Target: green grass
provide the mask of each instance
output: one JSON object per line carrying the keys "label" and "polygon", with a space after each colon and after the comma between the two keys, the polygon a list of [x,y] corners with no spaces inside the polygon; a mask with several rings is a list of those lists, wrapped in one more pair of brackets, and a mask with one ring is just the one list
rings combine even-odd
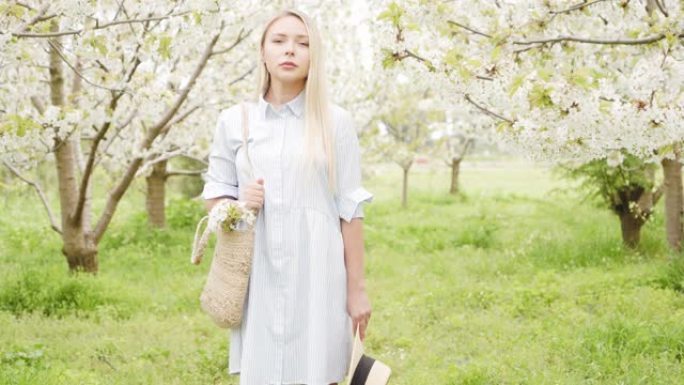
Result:
{"label": "green grass", "polygon": [[[409,209],[400,209],[400,168],[385,165],[365,183],[375,194],[375,201],[365,209],[366,272],[373,313],[368,331],[367,351],[392,366],[394,384],[684,384],[684,262],[670,263],[663,230],[662,207],[643,229],[641,248],[633,251],[622,248],[618,220],[609,212],[581,199],[568,182],[554,180],[546,169],[522,164],[483,162],[476,167],[465,165],[462,177],[463,195],[448,196],[448,169],[417,168],[410,176]],[[0,384],[238,384],[238,378],[227,374],[228,332],[215,327],[200,310],[196,301],[209,265],[192,266],[189,262],[189,247],[201,204],[174,198],[167,209],[170,227],[164,231],[147,228],[139,185],[125,199],[101,245],[99,276],[68,276],[59,238],[47,228],[42,209],[28,190],[14,189],[5,193],[0,235]]]}

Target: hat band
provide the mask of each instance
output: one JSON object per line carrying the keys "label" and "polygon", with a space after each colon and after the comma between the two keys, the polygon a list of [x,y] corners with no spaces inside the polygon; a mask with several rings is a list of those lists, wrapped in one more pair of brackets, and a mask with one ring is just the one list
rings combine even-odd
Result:
{"label": "hat band", "polygon": [[374,363],[376,360],[363,354],[354,372],[350,385],[365,385],[367,379]]}

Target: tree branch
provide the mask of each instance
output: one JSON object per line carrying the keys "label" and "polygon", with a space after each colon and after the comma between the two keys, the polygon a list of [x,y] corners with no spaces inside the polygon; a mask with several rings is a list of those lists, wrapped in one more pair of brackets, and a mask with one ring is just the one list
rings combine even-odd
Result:
{"label": "tree branch", "polygon": [[[198,77],[203,71],[208,61],[212,55],[213,49],[218,41],[224,27],[222,22],[218,32],[212,38],[208,44],[193,73],[186,87],[182,89],[174,102],[167,110],[158,122],[154,126],[150,128],[146,136],[140,146],[141,151],[147,150],[158,136],[161,131],[173,117],[187,98],[190,91],[194,86]],[[99,242],[112,218],[115,210],[120,200],[135,176],[143,161],[143,157],[137,156],[130,164],[125,173],[116,186],[109,195],[103,212],[95,228],[93,238],[95,243]]]}
{"label": "tree branch", "polygon": [[207,170],[174,170],[172,171],[167,171],[165,175],[166,178],[174,176],[201,176]]}
{"label": "tree branch", "polygon": [[509,119],[482,106],[477,103],[470,98],[469,94],[465,94],[465,100],[467,101],[486,114],[490,116],[507,122],[511,124],[515,123],[514,122],[513,120]]}
{"label": "tree branch", "polygon": [[[182,16],[191,12],[192,11],[186,11],[180,13],[169,15],[152,17],[140,19],[121,20],[100,24],[98,19],[95,19],[96,26],[88,29],[94,30],[103,29],[113,26],[124,24],[144,23],[147,22],[167,19],[173,17]],[[79,35],[87,29],[85,28],[76,30],[55,32],[49,33],[30,33],[16,32],[12,33],[13,36],[23,38],[49,38],[70,35]]]}
{"label": "tree branch", "polygon": [[575,5],[563,10],[555,11],[550,11],[551,14],[559,14],[568,13],[576,10],[580,10],[586,7],[588,7],[597,3],[603,2],[608,0],[595,0],[593,1],[588,1],[590,2],[585,1],[581,3]]}
{"label": "tree branch", "polygon": [[[37,14],[25,23],[19,26],[15,32],[16,33],[22,33],[30,26],[40,21],[47,20],[44,16],[48,9],[51,3],[47,2],[38,10]],[[34,9],[22,4],[17,3],[15,4],[27,7],[30,11]]]}
{"label": "tree branch", "polygon": [[[94,165],[98,147],[100,143],[105,136],[112,124],[111,120],[107,120],[98,131],[91,146],[90,152],[88,158],[81,180],[81,184],[79,190],[78,200],[75,211],[71,216],[73,223],[78,224],[81,220],[85,203],[87,196],[87,191],[92,174],[94,169]],[[123,93],[118,93],[111,99],[109,106],[109,110],[112,111],[116,110],[117,104]]]}
{"label": "tree branch", "polygon": [[208,166],[208,162],[204,159],[198,158],[191,155],[185,154],[181,154],[178,156],[183,157],[184,157],[191,160],[196,161],[203,164],[204,166]]}
{"label": "tree branch", "polygon": [[[650,44],[666,38],[666,34],[658,34],[658,35],[637,39],[617,39],[613,40],[599,39],[569,36],[563,36],[552,38],[548,38],[524,41],[513,41],[513,45],[527,45],[540,44],[564,42],[565,41],[592,44],[617,45],[637,45]],[[684,32],[675,35],[680,39],[684,38]]]}
{"label": "tree branch", "polygon": [[233,43],[229,46],[224,49],[219,50],[215,51],[212,52],[211,55],[218,55],[223,54],[229,52],[233,49],[239,44],[247,37],[251,34],[252,30],[252,29],[249,30],[245,32],[246,31],[242,28],[239,32],[237,37]]}
{"label": "tree branch", "polygon": [[247,71],[242,75],[237,78],[232,80],[229,84],[229,86],[231,86],[243,80],[253,72],[257,67],[258,66],[254,65]]}
{"label": "tree branch", "polygon": [[58,47],[50,40],[48,40],[48,44],[53,48],[62,60],[76,75],[94,87],[114,92],[128,92],[121,89],[114,89],[104,86],[99,85],[91,81],[81,74],[79,70],[72,65],[66,58]]}
{"label": "tree branch", "polygon": [[6,161],[3,160],[3,164],[17,177],[23,181],[31,186],[36,192],[40,198],[46,210],[52,229],[56,231],[57,233],[62,234],[62,229],[57,223],[50,207],[47,201],[47,199],[40,185],[36,182],[30,180],[23,176],[19,171]]}
{"label": "tree branch", "polygon": [[470,27],[454,21],[450,20],[446,21],[449,25],[453,25],[459,27],[468,31],[474,34],[482,36],[488,38],[492,39],[492,36],[483,32],[474,29]]}

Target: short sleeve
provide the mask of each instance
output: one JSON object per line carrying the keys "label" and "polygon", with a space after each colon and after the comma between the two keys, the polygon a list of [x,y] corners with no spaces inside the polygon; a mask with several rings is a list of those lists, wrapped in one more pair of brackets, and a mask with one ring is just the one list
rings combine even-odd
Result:
{"label": "short sleeve", "polygon": [[348,112],[344,111],[336,123],[335,144],[337,191],[335,197],[335,202],[339,213],[339,217],[350,223],[353,218],[360,218],[364,217],[363,210],[363,204],[370,203],[373,199],[373,195],[362,186],[361,157],[359,144],[354,122],[351,116]]}
{"label": "short sleeve", "polygon": [[237,173],[235,163],[235,154],[230,145],[228,133],[229,116],[228,111],[223,111],[218,117],[209,156],[209,162],[208,169],[204,176],[205,183],[202,195],[203,199],[210,199],[227,196],[237,199],[238,195],[238,184]]}

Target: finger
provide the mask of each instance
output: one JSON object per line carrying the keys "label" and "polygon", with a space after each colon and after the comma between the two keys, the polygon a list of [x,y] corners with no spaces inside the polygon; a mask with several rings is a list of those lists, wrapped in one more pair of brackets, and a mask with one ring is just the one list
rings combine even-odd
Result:
{"label": "finger", "polygon": [[256,181],[256,183],[260,184],[258,185],[263,185],[264,183],[264,179],[262,178],[258,178]]}

